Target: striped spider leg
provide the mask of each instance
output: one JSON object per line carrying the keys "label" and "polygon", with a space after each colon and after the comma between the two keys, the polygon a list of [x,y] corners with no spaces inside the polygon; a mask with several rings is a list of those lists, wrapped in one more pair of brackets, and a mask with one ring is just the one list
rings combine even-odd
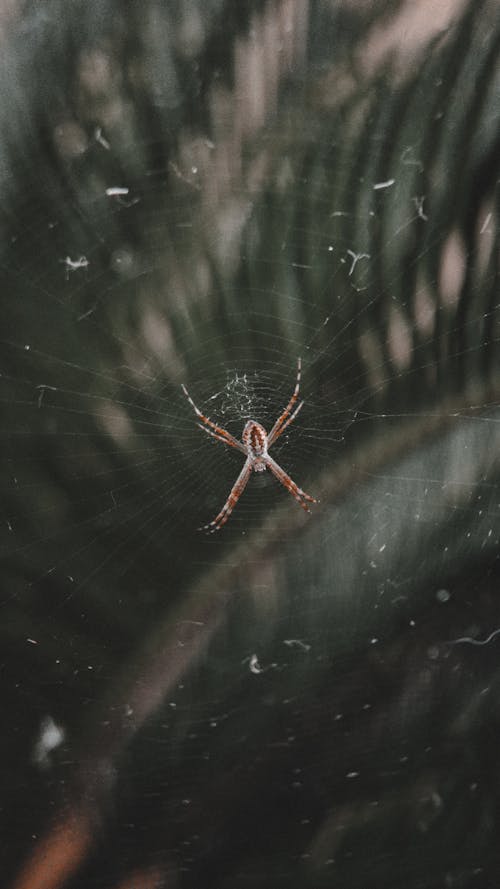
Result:
{"label": "striped spider leg", "polygon": [[214,423],[200,411],[189,394],[186,386],[182,384],[183,391],[196,414],[202,422],[197,424],[199,427],[213,437],[241,451],[246,454],[246,450],[241,442],[236,439],[228,432],[221,427]]}
{"label": "striped spider leg", "polygon": [[310,512],[308,504],[318,502],[315,498],[305,493],[276,462],[267,454],[270,447],[295,418],[302,407],[303,401],[295,407],[298,398],[301,374],[301,360],[299,357],[296,382],[292,396],[287,406],[274,425],[269,435],[261,424],[253,420],[246,421],[241,442],[224,429],[216,424],[202,413],[195,404],[184,385],[182,389],[200,421],[199,426],[215,439],[239,450],[246,455],[246,461],[224,505],[214,520],[199,530],[217,531],[226,523],[245,488],[252,472],[262,472],[268,468],[296,500],[305,511]]}
{"label": "striped spider leg", "polygon": [[286,489],[292,494],[299,504],[306,512],[311,512],[306,502],[315,503],[319,502],[317,499],[305,493],[277,463],[268,454],[265,461],[266,465]]}
{"label": "striped spider leg", "polygon": [[268,436],[268,447],[269,449],[272,445],[283,432],[287,426],[291,424],[303,406],[304,402],[302,400],[292,414],[294,406],[298,398],[301,376],[301,358],[299,357],[297,361],[297,374],[295,387],[289,403],[272,428]]}
{"label": "striped spider leg", "polygon": [[207,530],[212,533],[222,527],[228,520],[236,504],[244,490],[250,477],[252,470],[252,460],[248,456],[244,466],[231,490],[226,502],[214,520],[208,524],[201,527],[197,530]]}

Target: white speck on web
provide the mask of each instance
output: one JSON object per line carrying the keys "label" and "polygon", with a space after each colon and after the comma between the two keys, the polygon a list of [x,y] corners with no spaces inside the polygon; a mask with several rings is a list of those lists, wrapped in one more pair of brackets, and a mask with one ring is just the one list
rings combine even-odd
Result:
{"label": "white speck on web", "polygon": [[436,598],[440,603],[444,603],[450,600],[451,595],[449,591],[445,589],[439,589],[436,593]]}
{"label": "white speck on web", "polygon": [[89,262],[87,258],[83,255],[77,259],[73,261],[69,255],[59,261],[65,265],[66,280],[67,278],[68,280],[70,272],[75,272],[80,269],[89,267]]}
{"label": "white speck on web", "polygon": [[351,276],[352,275],[357,264],[362,258],[370,259],[370,255],[366,253],[356,253],[348,248],[347,253],[351,256],[352,260],[351,266],[348,274]]}
{"label": "white speck on web", "polygon": [[377,183],[373,185],[373,190],[380,190],[388,188],[395,184],[395,179],[391,179]]}
{"label": "white speck on web", "polygon": [[111,187],[107,188],[105,192],[107,196],[125,196],[129,194],[129,187],[120,187]]}
{"label": "white speck on web", "polygon": [[413,199],[417,212],[418,217],[424,221],[428,221],[428,216],[424,212],[423,208],[423,204],[425,200],[425,195],[423,196],[415,196]]}
{"label": "white speck on web", "polygon": [[[169,161],[168,165],[178,179],[188,185],[197,190],[201,190],[201,186],[197,182],[193,181],[190,177],[185,175],[177,164],[173,161]],[[192,173],[197,172],[197,168],[192,167],[191,170]]]}
{"label": "white speck on web", "polygon": [[38,408],[40,408],[42,404],[43,398],[46,390],[57,391],[56,387],[45,384],[40,384],[36,386],[36,389],[40,390],[38,398]]}
{"label": "white speck on web", "polygon": [[64,731],[59,725],[58,726],[50,715],[42,720],[39,736],[33,752],[33,759],[39,766],[46,767],[49,765],[49,754],[63,742],[64,738]]}
{"label": "white speck on web", "polygon": [[299,648],[304,651],[310,651],[311,645],[306,643],[299,639],[283,639],[283,643],[289,647],[295,647]]}
{"label": "white speck on web", "polygon": [[133,206],[138,203],[140,199],[137,197],[131,199],[127,201],[123,200],[123,198],[129,195],[129,188],[124,186],[123,187],[117,186],[112,187],[108,187],[105,191],[106,196],[116,198],[118,203],[124,207],[129,208]]}
{"label": "white speck on web", "polygon": [[260,665],[256,654],[254,654],[250,657],[249,664],[249,669],[253,674],[257,675],[263,672],[263,668]]}
{"label": "white speck on web", "polygon": [[488,644],[496,637],[500,634],[500,628],[493,631],[487,638],[483,640],[475,639],[471,637],[461,637],[455,640],[451,640],[448,644],[452,645],[461,644],[470,644],[476,646],[483,646]]}
{"label": "white speck on web", "polygon": [[101,146],[107,150],[110,150],[110,145],[108,141],[102,136],[102,131],[101,127],[97,127],[95,131],[95,139]]}
{"label": "white speck on web", "polygon": [[490,212],[489,212],[484,221],[483,225],[482,225],[480,230],[480,234],[484,234],[487,230],[487,229],[492,217],[492,213]]}

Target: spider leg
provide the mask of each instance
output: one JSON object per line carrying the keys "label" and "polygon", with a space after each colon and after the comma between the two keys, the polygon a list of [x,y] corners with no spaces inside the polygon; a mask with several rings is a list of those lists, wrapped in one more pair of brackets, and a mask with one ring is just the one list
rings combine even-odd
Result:
{"label": "spider leg", "polygon": [[301,359],[299,356],[297,363],[297,375],[295,387],[289,403],[283,412],[279,417],[272,428],[268,436],[268,446],[269,448],[284,430],[293,420],[300,409],[300,406],[292,413],[295,404],[298,398],[301,376]]}
{"label": "spider leg", "polygon": [[213,430],[212,435],[226,444],[236,448],[246,455],[246,451],[243,445],[227,431],[213,422],[201,412],[195,404],[188,392],[187,388],[182,384],[183,391],[196,414],[205,425],[201,427],[207,432],[211,431],[206,426]]}
{"label": "spider leg", "polygon": [[[231,441],[219,434],[211,431],[209,428],[201,423],[197,423],[198,427],[211,436],[220,441],[228,445],[235,447],[240,444],[238,441],[236,446]],[[241,446],[239,449],[241,450]]]}
{"label": "spider leg", "polygon": [[242,470],[231,490],[228,498],[221,510],[213,521],[198,530],[208,530],[212,533],[221,528],[226,523],[238,500],[243,492],[252,472],[252,461],[248,457]]}
{"label": "spider leg", "polygon": [[304,401],[301,401],[290,416],[286,420],[279,429],[272,442],[268,443],[268,447],[276,440],[293,421],[301,409],[304,404]]}
{"label": "spider leg", "polygon": [[319,501],[306,493],[296,485],[287,473],[268,455],[264,459],[266,464],[276,477],[294,497],[300,505],[306,512],[311,512],[306,501],[314,503]]}

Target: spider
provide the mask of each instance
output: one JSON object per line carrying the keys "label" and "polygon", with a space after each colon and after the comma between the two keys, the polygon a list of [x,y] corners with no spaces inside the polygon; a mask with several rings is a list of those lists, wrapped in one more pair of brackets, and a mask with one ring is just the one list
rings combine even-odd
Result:
{"label": "spider", "polygon": [[208,530],[212,533],[218,530],[227,522],[249,479],[252,471],[259,472],[269,469],[294,497],[306,512],[310,512],[308,503],[317,503],[316,499],[304,492],[273,459],[268,452],[271,447],[296,417],[303,405],[303,400],[295,407],[298,398],[301,375],[301,359],[298,357],[296,384],[288,405],[276,421],[269,434],[261,424],[253,420],[247,421],[244,427],[241,442],[224,429],[213,422],[198,409],[183,383],[182,388],[190,404],[201,421],[200,428],[215,439],[240,451],[245,455],[246,461],[223,507],[213,521],[199,529]]}

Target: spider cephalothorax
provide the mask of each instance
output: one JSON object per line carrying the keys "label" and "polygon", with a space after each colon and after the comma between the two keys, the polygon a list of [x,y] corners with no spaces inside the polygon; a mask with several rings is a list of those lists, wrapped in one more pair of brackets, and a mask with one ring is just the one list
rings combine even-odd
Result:
{"label": "spider cephalothorax", "polygon": [[268,434],[261,424],[253,420],[247,421],[243,430],[241,442],[224,429],[213,422],[198,409],[184,385],[182,387],[184,392],[196,414],[202,422],[199,424],[202,429],[216,439],[241,451],[246,457],[245,463],[223,507],[214,520],[203,528],[213,531],[220,529],[228,519],[247,483],[252,471],[261,472],[268,468],[290,492],[305,511],[309,512],[308,502],[318,501],[300,489],[290,477],[269,455],[268,451],[277,439],[295,418],[302,407],[303,401],[294,409],[298,397],[301,374],[301,361],[299,357],[295,389],[289,403]]}
{"label": "spider cephalothorax", "polygon": [[242,442],[246,449],[248,455],[254,459],[252,469],[257,472],[266,470],[266,464],[263,458],[267,456],[268,444],[268,437],[266,431],[262,425],[255,421],[249,420],[245,425],[242,436]]}

